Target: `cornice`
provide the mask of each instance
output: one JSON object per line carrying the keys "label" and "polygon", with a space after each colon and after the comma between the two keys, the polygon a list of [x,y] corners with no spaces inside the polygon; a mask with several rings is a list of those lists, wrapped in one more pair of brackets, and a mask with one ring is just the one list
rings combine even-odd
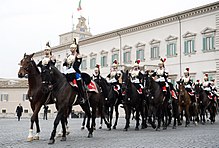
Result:
{"label": "cornice", "polygon": [[215,2],[210,4],[198,7],[184,11],[167,16],[152,20],[141,23],[134,25],[126,27],[109,32],[108,32],[90,37],[82,40],[78,43],[81,45],[84,45],[103,40],[111,38],[116,37],[119,35],[123,35],[134,32],[140,31],[146,29],[152,28],[158,26],[181,20],[182,20],[196,16],[197,16],[209,13],[215,11],[219,10],[219,2]]}

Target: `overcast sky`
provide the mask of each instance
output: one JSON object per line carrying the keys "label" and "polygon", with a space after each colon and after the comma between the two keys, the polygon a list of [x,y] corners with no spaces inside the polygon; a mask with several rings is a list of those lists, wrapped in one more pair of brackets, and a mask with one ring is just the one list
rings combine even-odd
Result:
{"label": "overcast sky", "polygon": [[[48,40],[52,46],[59,45],[59,35],[71,31],[73,22],[77,24],[77,18],[81,15],[88,19],[89,17],[89,25],[91,29],[91,33],[94,35],[121,28],[168,15],[217,1],[215,0],[81,0],[81,4],[82,10],[78,12],[77,9],[79,0],[1,0],[0,7],[0,69],[0,78],[17,78],[18,69],[19,69],[18,63],[22,58],[25,52],[28,54],[42,50]],[[71,19],[73,14],[73,20]]]}

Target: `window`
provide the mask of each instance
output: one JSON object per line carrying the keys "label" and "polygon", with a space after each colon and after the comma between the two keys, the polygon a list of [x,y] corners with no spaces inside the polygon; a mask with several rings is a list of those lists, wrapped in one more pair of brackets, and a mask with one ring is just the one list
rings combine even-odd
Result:
{"label": "window", "polygon": [[87,69],[87,60],[85,59],[83,59],[81,65],[81,69],[83,70]]}
{"label": "window", "polygon": [[151,59],[155,59],[159,58],[159,47],[158,46],[154,46],[152,47],[151,48]]}
{"label": "window", "polygon": [[106,67],[107,65],[107,56],[105,55],[101,57],[101,67]]}
{"label": "window", "polygon": [[127,51],[123,53],[123,60],[124,64],[127,64],[131,62],[131,52],[129,51]]}
{"label": "window", "polygon": [[145,60],[144,53],[144,49],[137,49],[136,52],[136,59],[140,59],[140,61],[144,61]]}
{"label": "window", "polygon": [[96,62],[96,58],[91,58],[90,61],[90,67],[91,69],[95,68]]}
{"label": "window", "polygon": [[1,101],[8,101],[8,94],[1,94]]}
{"label": "window", "polygon": [[168,43],[167,46],[167,57],[177,56],[176,55],[176,43]]}
{"label": "window", "polygon": [[2,113],[6,113],[6,109],[2,109]]}
{"label": "window", "polygon": [[118,60],[119,56],[118,53],[114,53],[113,55],[112,53],[112,62],[111,62],[112,64],[114,60]]}
{"label": "window", "polygon": [[23,101],[24,101],[28,100],[27,95],[28,94],[23,94]]}
{"label": "window", "polygon": [[188,54],[195,53],[195,45],[194,41],[195,43],[194,39],[190,39],[192,40],[185,40],[184,43],[184,54]]}
{"label": "window", "polygon": [[214,44],[214,36],[212,35],[210,36],[204,36],[203,39],[203,51],[207,51],[214,50],[215,49]]}
{"label": "window", "polygon": [[215,37],[216,29],[212,29],[212,28],[207,27],[201,32],[203,35],[203,52],[211,51],[215,49]]}
{"label": "window", "polygon": [[159,54],[160,40],[153,39],[149,42],[151,46],[151,52],[150,50],[151,54],[150,56],[151,58],[152,59],[158,59],[159,58]]}
{"label": "window", "polygon": [[28,113],[28,109],[24,109],[24,113]]}

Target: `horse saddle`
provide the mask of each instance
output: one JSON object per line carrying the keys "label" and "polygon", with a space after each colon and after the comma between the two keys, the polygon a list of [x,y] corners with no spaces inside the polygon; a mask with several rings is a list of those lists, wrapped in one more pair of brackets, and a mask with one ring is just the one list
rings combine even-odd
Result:
{"label": "horse saddle", "polygon": [[[84,88],[86,88],[88,92],[92,92],[99,93],[99,92],[95,83],[92,79],[89,84],[86,84],[85,82],[86,87]],[[74,86],[72,87],[77,87],[78,88],[77,82],[75,78],[71,83],[70,81],[70,85]]]}

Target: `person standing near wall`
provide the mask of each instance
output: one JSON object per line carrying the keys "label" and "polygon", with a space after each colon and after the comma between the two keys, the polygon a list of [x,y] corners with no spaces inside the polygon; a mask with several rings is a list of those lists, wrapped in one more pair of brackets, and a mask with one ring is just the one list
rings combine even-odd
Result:
{"label": "person standing near wall", "polygon": [[22,117],[23,108],[20,103],[19,104],[16,109],[17,117],[18,117],[18,121],[20,121],[21,115]]}

